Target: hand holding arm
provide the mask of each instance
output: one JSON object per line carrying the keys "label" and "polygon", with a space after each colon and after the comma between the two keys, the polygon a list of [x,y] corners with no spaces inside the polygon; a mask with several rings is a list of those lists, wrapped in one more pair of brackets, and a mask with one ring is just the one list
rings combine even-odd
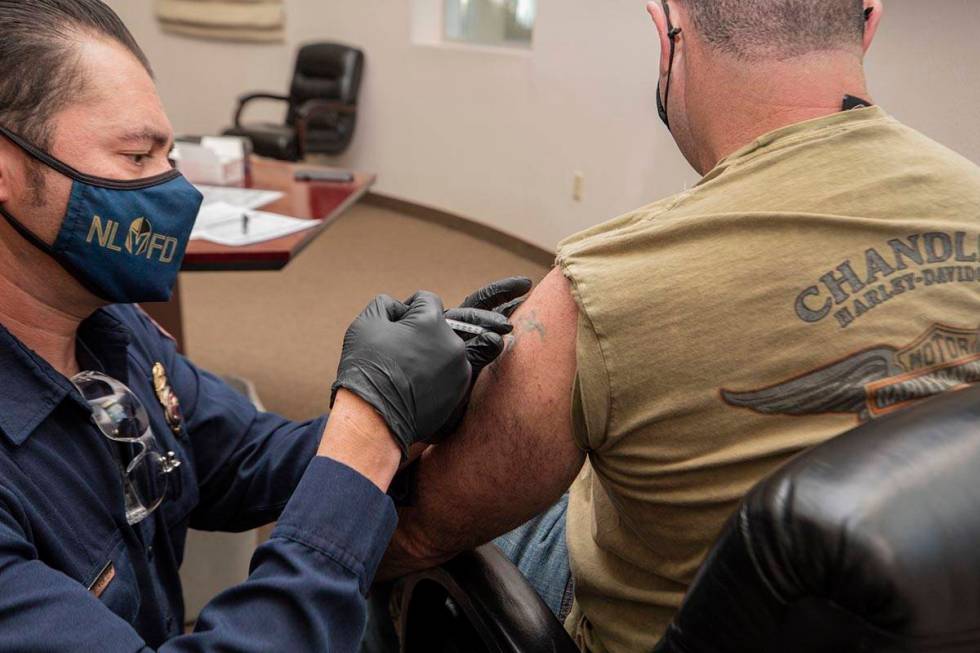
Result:
{"label": "hand holding arm", "polygon": [[566,279],[557,270],[552,272],[514,315],[514,334],[508,338],[505,354],[483,374],[473,392],[470,409],[459,430],[444,444],[426,451],[419,463],[416,505],[400,511],[400,524],[380,575],[389,578],[434,565],[508,531],[552,505],[567,488],[581,468],[585,455],[571,436],[571,393],[576,370],[575,353],[578,311]]}
{"label": "hand holding arm", "polygon": [[441,299],[430,293],[420,292],[404,304],[386,296],[377,297],[348,329],[333,397],[343,387],[372,406],[382,417],[401,447],[404,460],[412,444],[439,439],[467,399],[473,375],[495,358],[504,349],[501,334],[512,330],[506,318],[499,314],[473,309],[468,318],[491,330],[467,343],[454,334],[445,320]]}

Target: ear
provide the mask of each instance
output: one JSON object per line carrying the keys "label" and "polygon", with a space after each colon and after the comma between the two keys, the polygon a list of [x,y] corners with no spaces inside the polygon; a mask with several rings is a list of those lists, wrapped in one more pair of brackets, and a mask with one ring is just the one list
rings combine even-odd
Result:
{"label": "ear", "polygon": [[884,12],[883,0],[864,0],[865,11],[867,18],[865,24],[864,39],[863,44],[864,52],[867,53],[870,48]]}
{"label": "ear", "polygon": [[660,60],[660,73],[661,77],[665,77],[669,67],[669,63],[670,41],[668,36],[667,19],[661,3],[657,1],[649,1],[646,6],[647,11],[654,23],[659,37],[661,53]]}

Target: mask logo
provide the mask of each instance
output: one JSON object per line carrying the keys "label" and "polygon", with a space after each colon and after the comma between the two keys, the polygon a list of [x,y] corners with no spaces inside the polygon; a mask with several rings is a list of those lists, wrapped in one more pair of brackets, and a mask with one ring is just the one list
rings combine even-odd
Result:
{"label": "mask logo", "polygon": [[99,247],[121,254],[124,250],[133,256],[157,261],[166,264],[172,262],[178,249],[178,242],[176,238],[153,232],[151,223],[144,217],[137,218],[131,223],[121,247],[118,241],[120,223],[113,220],[103,220],[100,216],[94,215],[86,240],[91,245],[94,239]]}
{"label": "mask logo", "polygon": [[150,239],[152,234],[152,228],[148,220],[144,218],[137,218],[131,225],[125,243],[125,248],[132,254],[139,256],[145,254],[150,243]]}

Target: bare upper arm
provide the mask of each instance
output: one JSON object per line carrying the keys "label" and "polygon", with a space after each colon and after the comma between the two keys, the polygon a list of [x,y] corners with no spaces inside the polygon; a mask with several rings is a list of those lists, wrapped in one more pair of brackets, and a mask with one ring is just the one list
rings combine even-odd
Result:
{"label": "bare upper arm", "polygon": [[585,455],[572,438],[571,393],[576,370],[576,339],[578,312],[567,281],[556,268],[549,274],[512,318],[515,328],[502,359],[484,372],[475,388],[468,413],[460,430],[446,443],[428,450],[420,463],[417,506],[402,511],[401,522],[386,565],[389,576],[396,567],[402,572],[421,566],[421,559],[432,565],[457,552],[482,543],[508,531],[552,505],[568,488],[583,464]]}

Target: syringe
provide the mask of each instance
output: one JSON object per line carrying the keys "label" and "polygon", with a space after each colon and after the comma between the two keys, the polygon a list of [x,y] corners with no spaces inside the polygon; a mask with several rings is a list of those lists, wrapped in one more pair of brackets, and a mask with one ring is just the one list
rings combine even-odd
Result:
{"label": "syringe", "polygon": [[471,337],[483,335],[488,332],[488,330],[476,325],[451,319],[446,319],[447,324],[459,335],[465,339]]}

